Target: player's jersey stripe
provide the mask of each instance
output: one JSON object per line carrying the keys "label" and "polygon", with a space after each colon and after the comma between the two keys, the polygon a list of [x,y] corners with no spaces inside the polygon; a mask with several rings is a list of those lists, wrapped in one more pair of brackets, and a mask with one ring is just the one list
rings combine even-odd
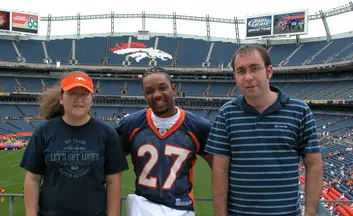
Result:
{"label": "player's jersey stripe", "polygon": [[185,111],[181,109],[179,109],[180,111],[180,117],[174,125],[163,135],[161,135],[159,131],[153,123],[152,118],[152,110],[150,107],[147,111],[146,116],[148,124],[152,129],[155,134],[161,139],[164,139],[174,132],[179,129],[179,128],[182,124],[185,118]]}
{"label": "player's jersey stripe", "polygon": [[190,131],[187,131],[188,133],[192,138],[195,143],[196,147],[196,152],[198,153],[200,149],[200,143],[196,136]]}
{"label": "player's jersey stripe", "polygon": [[129,136],[129,142],[131,142],[136,133],[141,129],[139,128],[135,128]]}

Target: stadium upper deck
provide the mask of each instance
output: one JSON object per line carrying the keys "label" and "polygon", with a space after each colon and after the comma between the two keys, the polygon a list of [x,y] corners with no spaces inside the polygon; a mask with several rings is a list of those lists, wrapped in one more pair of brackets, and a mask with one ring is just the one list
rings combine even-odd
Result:
{"label": "stadium upper deck", "polygon": [[[240,45],[232,41],[227,42],[223,41],[207,41],[206,38],[168,37],[169,35],[151,34],[149,38],[144,40],[138,39],[138,33],[121,36],[104,36],[83,37],[79,39],[72,39],[68,37],[54,39],[47,41],[41,37],[26,39],[8,40],[0,39],[0,61],[20,62],[29,63],[50,63],[55,64],[60,61],[60,64],[83,65],[139,66],[146,67],[155,65],[162,66],[187,67],[204,67],[225,69],[229,68],[231,59],[235,51]],[[272,58],[272,62],[274,67],[305,66],[324,64],[328,65],[340,62],[344,62],[348,63],[353,61],[353,34],[342,34],[344,35],[332,36],[332,40],[328,41],[324,38],[318,38],[302,39],[299,44],[293,39],[273,41],[273,44],[264,44],[268,50]]]}
{"label": "stadium upper deck", "polygon": [[[353,12],[353,3],[349,2],[348,4],[324,11],[321,10],[313,14],[308,14],[308,10],[303,10],[254,16],[241,19],[214,18],[207,15],[203,17],[161,14],[114,14],[81,15],[73,16],[42,17],[34,14],[22,14],[22,17],[28,24],[37,23],[34,25],[22,26],[20,31],[9,28],[5,33],[0,27],[0,61],[6,61],[24,63],[56,64],[60,61],[60,65],[93,65],[130,66],[147,67],[156,65],[161,66],[181,68],[218,68],[222,70],[229,70],[231,58],[236,50],[241,44],[252,43],[260,43],[268,49],[273,61],[273,66],[281,68],[291,68],[291,66],[303,68],[315,66],[342,64],[351,64],[353,60],[353,32],[331,35],[327,20],[333,16],[344,16],[340,14]],[[111,32],[104,34],[81,34],[81,20],[109,19],[105,21],[111,24]],[[205,22],[207,36],[199,36],[178,34],[176,22],[180,20]],[[150,33],[146,27],[146,19],[168,19],[173,20],[173,34]],[[119,33],[114,31],[114,19],[135,19],[139,17],[142,21],[142,30],[136,29],[136,33]],[[77,21],[77,34],[66,36],[53,36],[51,23],[57,21],[64,22]],[[235,39],[213,37],[210,31],[212,23],[230,24],[235,30]],[[310,21],[322,19],[326,35],[321,37],[309,38],[302,38],[301,34],[308,34],[308,26],[314,24]],[[38,26],[46,26],[46,35],[36,35],[39,30]],[[242,39],[239,32],[245,23],[246,39]],[[12,26],[17,26],[17,22],[12,20]],[[28,35],[28,31],[35,34]],[[22,13],[16,13],[17,17]]]}
{"label": "stadium upper deck", "polygon": [[[98,97],[112,96],[113,100],[104,99],[95,107],[97,116],[110,117],[123,113],[130,113],[146,106],[141,100],[141,87],[138,75],[149,66],[159,66],[166,67],[172,74],[178,88],[178,96],[183,106],[213,121],[220,102],[216,104],[213,100],[216,97],[228,98],[239,94],[231,73],[214,73],[221,71],[230,71],[230,62],[235,51],[241,44],[252,43],[262,44],[270,53],[276,72],[271,82],[294,97],[323,104],[324,108],[316,104],[309,106],[315,106],[314,110],[323,112],[323,122],[327,122],[330,117],[343,119],[341,128],[346,129],[352,128],[352,124],[342,125],[350,122],[352,102],[353,75],[351,71],[353,59],[353,32],[336,35],[330,35],[328,31],[326,36],[313,38],[272,38],[245,40],[236,39],[216,38],[209,35],[205,37],[189,35],[151,33],[145,30],[134,33],[115,33],[112,28],[112,33],[85,35],[81,34],[66,36],[34,36],[9,34],[0,36],[0,93],[11,94],[15,95],[10,103],[6,98],[2,103],[0,114],[4,116],[23,117],[36,115],[37,105],[34,101],[22,101],[15,98],[16,94],[38,94],[56,82],[60,74],[64,71],[75,69],[84,70],[93,76]],[[353,3],[349,6],[326,12],[320,12],[320,16],[316,15],[308,15],[309,20],[325,18],[342,12],[347,12],[353,10]],[[16,120],[12,120],[15,127],[7,123],[0,127],[15,131],[35,128],[35,121],[30,121],[33,125],[21,120],[24,125],[19,127],[15,125]],[[101,16],[95,16],[45,17],[41,20],[64,20],[89,19]],[[119,100],[124,96],[137,99],[126,104]],[[223,22],[209,17],[207,24],[212,20],[216,22]],[[211,107],[205,107],[208,100],[212,101]],[[339,117],[326,111],[339,112]],[[345,109],[335,106],[344,103]],[[145,17],[154,18],[153,15],[145,14]],[[196,18],[189,16],[181,19],[191,19]],[[200,101],[189,102],[195,98]],[[203,73],[196,73],[192,71],[202,71]],[[244,20],[237,21],[244,24]],[[191,72],[186,75],[184,71]]]}

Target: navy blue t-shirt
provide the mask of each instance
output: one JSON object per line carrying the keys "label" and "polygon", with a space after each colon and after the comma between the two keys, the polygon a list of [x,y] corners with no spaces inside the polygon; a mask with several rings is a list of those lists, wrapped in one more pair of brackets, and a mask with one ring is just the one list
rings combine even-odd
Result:
{"label": "navy blue t-shirt", "polygon": [[105,176],[111,174],[119,173],[128,168],[127,162],[120,144],[118,142],[117,135],[113,128],[106,124],[96,119],[92,118],[85,124],[81,126],[71,126],[65,123],[61,116],[47,121],[38,127],[33,134],[29,143],[24,153],[20,166],[29,171],[43,176],[43,181],[41,185],[39,199],[39,215],[48,216],[69,216],[74,215],[97,216],[106,215],[107,197],[105,183]]}

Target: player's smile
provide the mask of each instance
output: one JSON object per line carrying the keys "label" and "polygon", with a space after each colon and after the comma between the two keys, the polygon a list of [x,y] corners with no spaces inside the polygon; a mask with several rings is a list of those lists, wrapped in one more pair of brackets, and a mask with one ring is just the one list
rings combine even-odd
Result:
{"label": "player's smile", "polygon": [[159,108],[164,107],[166,105],[165,101],[159,100],[155,102],[155,103],[158,109]]}

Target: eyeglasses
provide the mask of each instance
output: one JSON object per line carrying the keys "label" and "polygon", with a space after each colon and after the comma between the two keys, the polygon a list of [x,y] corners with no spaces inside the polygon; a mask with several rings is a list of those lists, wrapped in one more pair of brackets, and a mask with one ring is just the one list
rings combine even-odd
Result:
{"label": "eyeglasses", "polygon": [[244,68],[240,68],[235,70],[235,74],[238,76],[245,76],[248,70],[250,74],[255,74],[260,71],[268,67],[264,66],[259,66],[253,65],[255,66],[251,66],[247,69]]}
{"label": "eyeglasses", "polygon": [[92,95],[91,92],[75,92],[67,91],[69,92],[64,92],[64,94],[68,95],[68,96],[76,99],[80,98],[85,100],[86,99],[87,99]]}

